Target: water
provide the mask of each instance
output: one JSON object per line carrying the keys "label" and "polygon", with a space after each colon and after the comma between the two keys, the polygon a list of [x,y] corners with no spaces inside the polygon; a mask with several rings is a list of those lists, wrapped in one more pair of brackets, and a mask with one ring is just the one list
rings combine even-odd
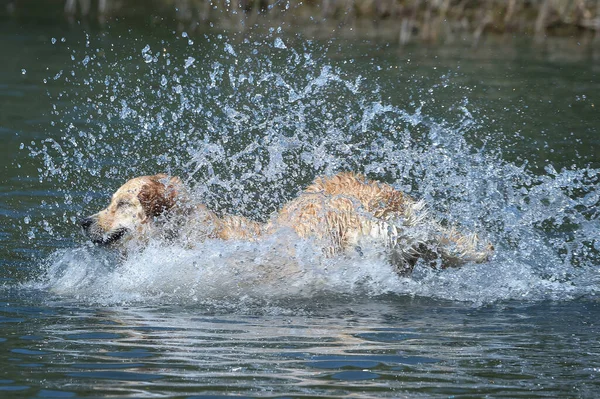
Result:
{"label": "water", "polygon": [[[103,32],[25,27],[8,24],[0,28],[2,53],[16,55],[0,66],[0,133],[3,139],[0,205],[2,285],[1,351],[4,376],[0,384],[7,397],[289,396],[430,397],[593,397],[598,388],[599,236],[598,48],[550,49],[565,43],[558,40],[541,47],[515,40],[484,43],[480,49],[465,45],[400,48],[373,40],[309,38],[276,28],[240,34],[210,31],[196,35],[115,25]],[[284,231],[262,243],[203,242],[194,247],[156,242],[125,259],[85,242],[75,221],[104,207],[111,193],[129,177],[165,171],[182,177],[195,197],[214,209],[264,220],[315,177],[340,170],[358,171],[387,182],[423,200],[438,219],[478,232],[497,248],[490,263],[439,272],[420,265],[409,278],[398,278],[384,259],[369,251],[342,259],[323,259],[316,247]],[[301,265],[293,275],[285,274],[291,264]]]}

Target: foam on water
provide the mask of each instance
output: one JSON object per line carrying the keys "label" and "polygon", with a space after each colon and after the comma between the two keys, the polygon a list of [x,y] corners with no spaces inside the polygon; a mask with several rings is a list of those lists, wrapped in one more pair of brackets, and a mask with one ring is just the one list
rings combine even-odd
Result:
{"label": "foam on water", "polygon": [[204,242],[191,249],[174,245],[164,246],[154,244],[120,262],[111,254],[102,251],[80,248],[56,252],[49,263],[45,280],[54,293],[88,299],[103,303],[156,300],[183,303],[204,302],[215,299],[235,302],[254,299],[308,298],[325,294],[344,294],[350,292],[361,294],[387,293],[395,277],[391,268],[375,254],[369,258],[324,259],[318,250],[309,242],[300,241],[286,230],[260,243],[209,241]]}
{"label": "foam on water", "polygon": [[[385,181],[427,202],[430,212],[442,221],[478,232],[496,247],[491,263],[438,272],[420,265],[409,278],[397,277],[376,250],[339,259],[324,259],[312,245],[284,231],[261,243],[207,241],[192,247],[155,243],[123,260],[115,254],[82,244],[56,252],[45,261],[41,284],[56,293],[104,303],[163,300],[191,303],[212,298],[226,299],[312,296],[330,293],[376,295],[394,293],[485,303],[511,299],[565,299],[595,295],[599,288],[600,212],[599,170],[576,166],[558,172],[549,164],[545,173],[535,173],[526,165],[504,161],[490,134],[482,131],[465,98],[453,107],[450,116],[436,116],[426,104],[432,95],[431,88],[406,89],[408,81],[380,82],[376,71],[356,71],[351,63],[335,65],[322,56],[326,49],[309,41],[270,39],[232,43],[223,38],[206,36],[207,48],[191,46],[171,55],[166,43],[159,46],[142,43],[125,60],[108,49],[95,49],[84,56],[75,53],[73,59],[84,59],[60,77],[77,89],[59,94],[68,101],[54,110],[55,124],[65,132],[60,140],[49,139],[29,146],[32,156],[44,162],[39,179],[50,182],[64,193],[69,210],[58,204],[48,207],[64,218],[48,218],[39,223],[68,225],[61,236],[76,237],[76,227],[67,223],[104,206],[111,192],[129,177],[165,171],[182,177],[199,199],[218,211],[237,213],[263,221],[314,177],[340,170],[357,171]],[[407,106],[385,100],[382,86],[401,86],[414,99]],[[81,199],[83,206],[73,205],[73,198]],[[443,76],[444,88],[453,83]]]}

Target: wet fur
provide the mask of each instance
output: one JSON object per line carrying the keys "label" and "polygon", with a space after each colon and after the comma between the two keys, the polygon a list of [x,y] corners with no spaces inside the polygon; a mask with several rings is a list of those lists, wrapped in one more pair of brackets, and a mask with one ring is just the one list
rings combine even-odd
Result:
{"label": "wet fur", "polygon": [[490,244],[481,245],[476,234],[464,235],[455,230],[443,227],[427,213],[423,202],[418,201],[386,184],[370,180],[354,173],[341,173],[332,177],[318,178],[296,198],[283,206],[281,210],[273,215],[268,223],[259,223],[241,216],[227,215],[220,217],[203,205],[192,203],[180,179],[162,174],[134,178],[119,188],[106,209],[82,221],[82,228],[94,242],[101,244],[121,244],[132,242],[143,245],[150,237],[183,237],[190,243],[211,239],[232,240],[258,240],[282,228],[290,228],[301,237],[315,241],[329,257],[362,250],[365,246],[380,246],[401,275],[411,271],[418,259],[423,259],[432,265],[441,267],[458,266],[468,262],[485,262],[493,252]]}

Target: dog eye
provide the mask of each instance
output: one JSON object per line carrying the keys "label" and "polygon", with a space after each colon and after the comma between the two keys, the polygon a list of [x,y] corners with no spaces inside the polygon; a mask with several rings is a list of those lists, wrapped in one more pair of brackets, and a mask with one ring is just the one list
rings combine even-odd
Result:
{"label": "dog eye", "polygon": [[125,201],[119,201],[117,204],[117,208],[126,207],[124,206],[129,206],[130,204],[129,202]]}

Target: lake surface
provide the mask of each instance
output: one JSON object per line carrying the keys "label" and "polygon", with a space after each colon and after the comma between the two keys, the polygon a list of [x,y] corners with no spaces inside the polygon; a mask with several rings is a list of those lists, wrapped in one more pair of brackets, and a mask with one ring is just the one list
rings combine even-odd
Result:
{"label": "lake surface", "polygon": [[[24,397],[343,397],[596,397],[600,389],[600,211],[600,46],[571,39],[554,39],[542,44],[516,38],[487,38],[475,47],[471,42],[400,47],[380,39],[310,37],[274,27],[240,32],[210,30],[194,34],[113,23],[100,30],[78,25],[37,25],[3,21],[0,27],[0,293],[0,397]],[[309,243],[288,239],[303,249],[288,260],[304,265],[303,273],[292,280],[263,282],[256,271],[273,266],[270,256],[280,249],[273,242],[229,245],[208,241],[193,248],[155,243],[126,259],[86,242],[75,221],[105,206],[111,193],[130,177],[164,171],[180,176],[211,208],[263,220],[316,176],[340,170],[354,170],[387,182],[426,201],[431,213],[445,222],[478,232],[497,248],[490,263],[437,272],[419,264],[411,277],[398,278],[386,262],[370,252],[339,260],[323,260]],[[251,265],[245,271],[229,267],[233,260]]]}

